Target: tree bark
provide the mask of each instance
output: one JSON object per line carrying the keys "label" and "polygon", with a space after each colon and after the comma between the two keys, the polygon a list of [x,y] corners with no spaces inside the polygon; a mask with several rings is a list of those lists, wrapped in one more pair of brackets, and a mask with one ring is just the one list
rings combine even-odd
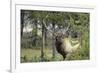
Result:
{"label": "tree bark", "polygon": [[25,14],[23,10],[21,10],[21,39],[23,35],[23,31],[24,23],[24,16]]}
{"label": "tree bark", "polygon": [[55,37],[54,39],[55,34],[54,36],[55,30],[55,24],[51,24],[53,25],[53,29],[52,38],[52,45],[53,51],[52,55],[53,53],[53,58],[55,58],[56,51],[55,46]]}
{"label": "tree bark", "polygon": [[42,43],[41,56],[41,61],[45,60],[44,59],[44,55],[45,43],[45,28],[43,24],[42,25]]}
{"label": "tree bark", "polygon": [[38,29],[37,25],[38,27],[37,20],[36,18],[35,23],[35,38],[34,42],[36,43],[34,43],[36,47],[37,45],[37,33]]}
{"label": "tree bark", "polygon": [[47,30],[45,28],[45,48],[47,45]]}

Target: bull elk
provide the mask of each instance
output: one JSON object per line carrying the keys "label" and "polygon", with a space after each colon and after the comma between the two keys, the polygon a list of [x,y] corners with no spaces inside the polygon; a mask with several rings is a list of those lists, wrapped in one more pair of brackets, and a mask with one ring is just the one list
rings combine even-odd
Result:
{"label": "bull elk", "polygon": [[[71,41],[68,37],[69,35],[68,34],[66,35],[61,33],[59,34],[54,33],[54,36],[52,37],[55,37],[55,41],[56,39],[55,44],[57,52],[61,54],[63,56],[63,60],[65,60],[67,54],[68,55],[70,53],[72,53],[76,51],[80,46],[80,45],[79,41]],[[47,30],[52,33],[53,33],[53,32],[48,29],[47,28],[45,21],[43,20],[44,25]],[[69,30],[70,26],[68,26],[66,30],[67,32]],[[78,43],[76,44],[73,46],[72,47],[72,43]],[[47,14],[46,19],[48,16]]]}
{"label": "bull elk", "polygon": [[[72,41],[67,37],[69,36],[61,35],[57,35],[56,38],[55,44],[57,52],[61,54],[63,56],[63,60],[65,60],[67,54],[68,55],[70,53],[72,53],[78,49],[80,45],[81,44],[77,41]],[[78,44],[75,44],[73,47],[71,43],[76,43]]]}

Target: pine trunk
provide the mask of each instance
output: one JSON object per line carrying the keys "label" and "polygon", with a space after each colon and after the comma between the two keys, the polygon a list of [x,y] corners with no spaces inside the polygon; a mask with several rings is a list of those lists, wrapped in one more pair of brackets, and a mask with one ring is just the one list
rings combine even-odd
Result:
{"label": "pine trunk", "polygon": [[44,54],[45,44],[45,28],[43,24],[42,25],[42,43],[41,56],[41,60],[42,62],[44,58]]}

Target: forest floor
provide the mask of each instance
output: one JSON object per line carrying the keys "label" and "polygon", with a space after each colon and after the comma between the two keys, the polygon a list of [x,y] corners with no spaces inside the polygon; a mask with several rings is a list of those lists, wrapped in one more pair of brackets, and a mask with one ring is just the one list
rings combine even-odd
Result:
{"label": "forest floor", "polygon": [[[42,62],[41,59],[41,50],[39,49],[32,49],[28,48],[26,49],[21,49],[21,63],[34,62]],[[60,56],[60,54],[56,52],[55,54],[55,58],[52,57],[52,49],[48,49],[48,48],[44,50],[44,57],[43,62],[57,61],[63,61],[63,58],[61,54]],[[87,53],[83,51],[85,50],[81,49],[80,50],[80,51],[75,52],[72,54],[66,57],[68,58],[64,59],[67,61],[76,60],[88,60],[89,58],[89,56],[85,54]],[[86,48],[86,50],[87,50],[87,49]]]}
{"label": "forest floor", "polygon": [[[22,64],[24,62],[41,62],[41,53],[40,49],[21,49],[21,60]],[[44,52],[44,60],[45,62],[52,61],[59,61],[63,60],[62,56],[59,54],[57,52],[55,58],[52,58],[52,50],[50,49],[45,49]]]}

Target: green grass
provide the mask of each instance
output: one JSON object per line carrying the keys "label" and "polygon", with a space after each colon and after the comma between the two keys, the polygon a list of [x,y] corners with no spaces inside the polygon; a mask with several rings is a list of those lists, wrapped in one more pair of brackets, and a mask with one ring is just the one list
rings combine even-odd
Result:
{"label": "green grass", "polygon": [[[41,60],[41,53],[40,49],[21,49],[21,61],[22,63],[27,62],[40,62]],[[49,49],[45,49],[44,52],[44,57],[45,61],[48,61],[46,62],[51,61],[61,61],[63,59],[61,55],[57,53],[55,58],[52,58],[52,50]]]}
{"label": "green grass", "polygon": [[[21,63],[34,62],[41,62],[41,53],[40,49],[21,49]],[[64,59],[67,61],[76,60],[85,60],[89,59],[89,55],[85,53],[90,53],[85,51],[88,50],[83,48],[73,53],[66,57],[68,58]],[[57,52],[55,58],[52,57],[52,50],[50,49],[45,49],[44,52],[44,62],[55,61],[62,61],[63,59],[63,57],[58,53]]]}

